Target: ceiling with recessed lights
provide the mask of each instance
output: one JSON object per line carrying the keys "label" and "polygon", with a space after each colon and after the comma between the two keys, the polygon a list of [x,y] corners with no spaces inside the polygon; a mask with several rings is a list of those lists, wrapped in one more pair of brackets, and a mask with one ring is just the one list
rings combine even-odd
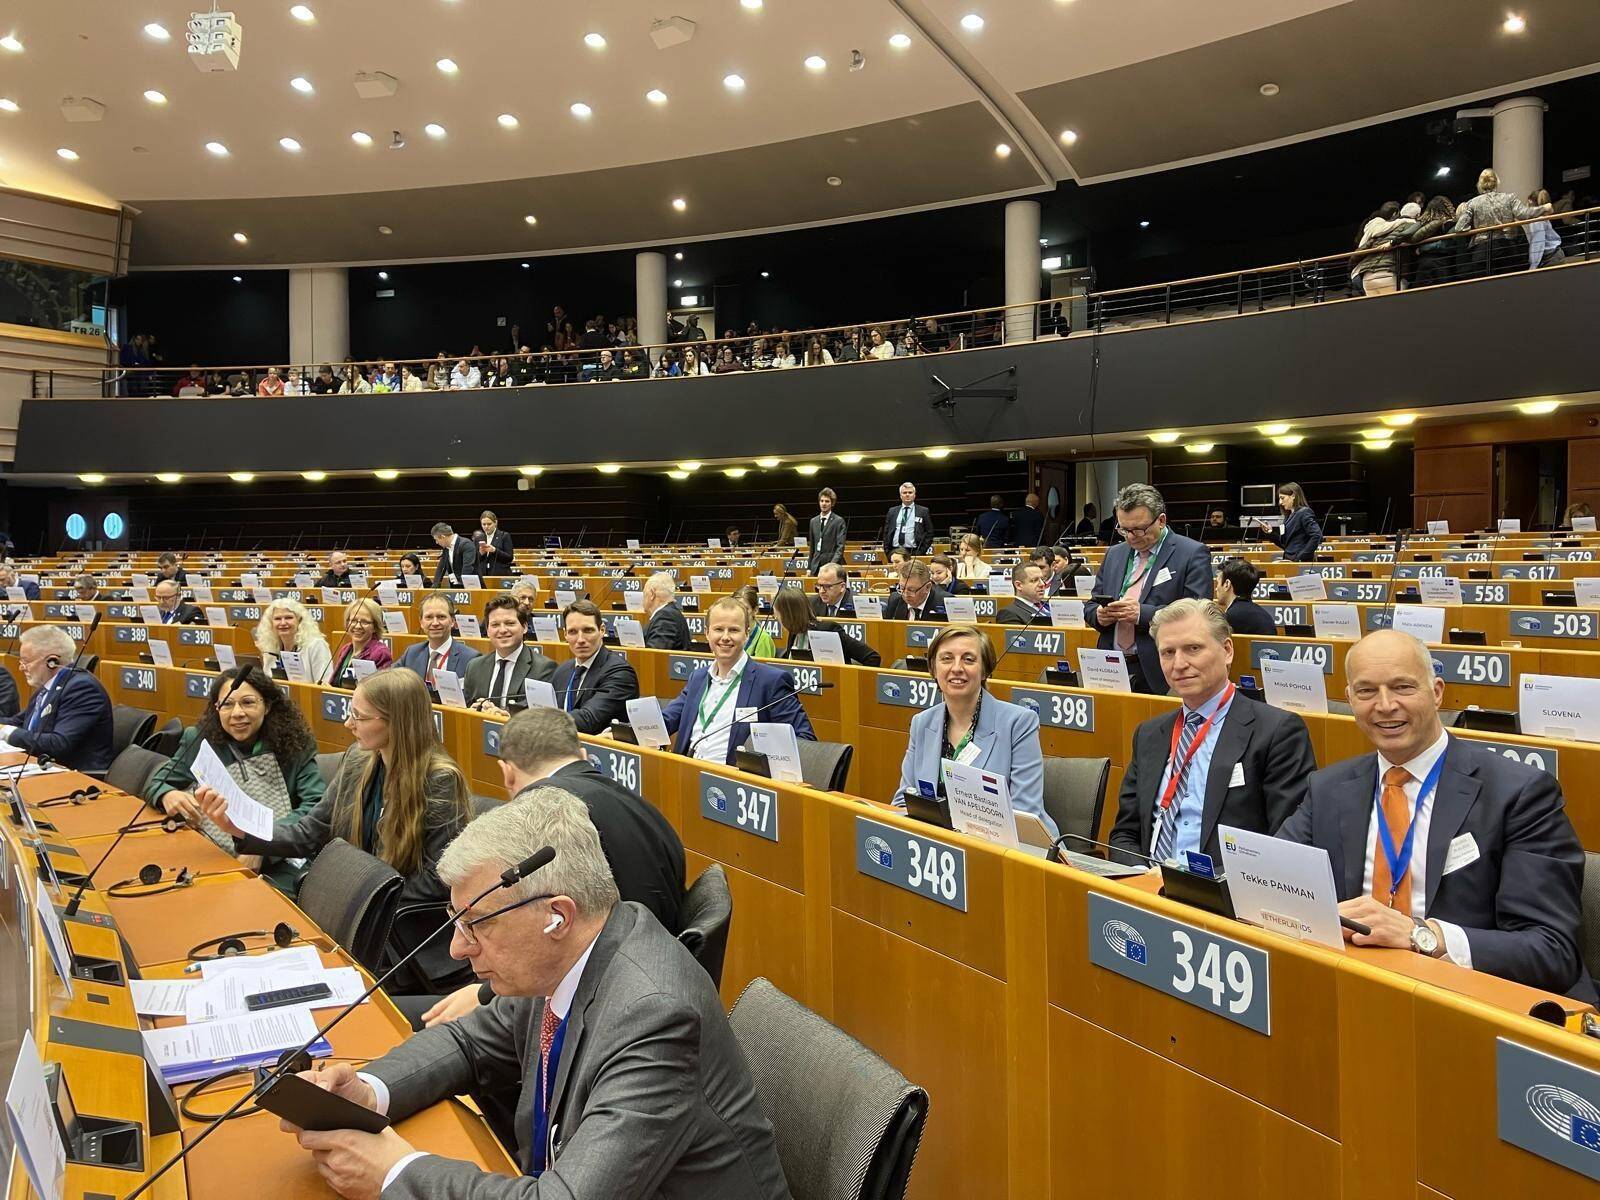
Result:
{"label": "ceiling with recessed lights", "polygon": [[[270,0],[236,8],[243,29],[238,70],[198,71],[184,45],[189,9],[158,1],[14,0],[0,18],[0,185],[136,207],[135,267],[382,261],[565,251],[791,227],[1053,189],[1063,179],[1091,182],[1261,147],[1588,69],[1600,59],[1594,0],[1518,0],[1525,27],[1512,32],[1501,0],[979,0],[678,0],[658,13],[627,0],[544,7],[521,0]],[[659,49],[651,19],[694,22],[689,41]]]}

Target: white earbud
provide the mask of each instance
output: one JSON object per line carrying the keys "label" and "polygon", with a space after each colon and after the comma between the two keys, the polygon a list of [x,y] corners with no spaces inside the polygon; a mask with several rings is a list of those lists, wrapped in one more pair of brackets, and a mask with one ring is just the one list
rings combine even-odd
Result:
{"label": "white earbud", "polygon": [[561,913],[557,912],[552,914],[551,919],[543,931],[546,935],[552,933],[565,923],[565,918]]}

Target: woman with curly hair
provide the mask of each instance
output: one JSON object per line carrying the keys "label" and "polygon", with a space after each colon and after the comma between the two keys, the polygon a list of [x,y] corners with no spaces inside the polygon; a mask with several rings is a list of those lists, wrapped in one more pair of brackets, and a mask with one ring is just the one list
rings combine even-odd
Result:
{"label": "woman with curly hair", "polygon": [[264,606],[254,635],[254,643],[264,656],[276,656],[284,650],[291,650],[300,654],[306,671],[306,682],[322,683],[331,667],[332,655],[322,631],[308,609],[300,601],[280,596]]}
{"label": "woman with curly hair", "polygon": [[[185,731],[175,753],[156,770],[144,789],[144,798],[151,807],[198,824],[204,834],[232,854],[233,839],[203,815],[194,794],[197,782],[192,770],[202,742],[210,744],[231,776],[253,797],[272,809],[275,819],[291,819],[314,806],[324,795],[325,785],[317,767],[315,741],[300,711],[259,666],[245,665],[221,673],[213,685],[198,723]],[[282,859],[247,854],[240,859],[285,893],[293,896],[304,870]]]}

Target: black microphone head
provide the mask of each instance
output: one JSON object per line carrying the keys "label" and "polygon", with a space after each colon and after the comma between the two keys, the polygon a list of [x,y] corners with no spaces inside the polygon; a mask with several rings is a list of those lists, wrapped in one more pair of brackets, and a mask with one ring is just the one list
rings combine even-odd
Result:
{"label": "black microphone head", "polygon": [[518,864],[502,873],[500,878],[503,886],[510,886],[548,865],[557,856],[553,847],[545,846]]}

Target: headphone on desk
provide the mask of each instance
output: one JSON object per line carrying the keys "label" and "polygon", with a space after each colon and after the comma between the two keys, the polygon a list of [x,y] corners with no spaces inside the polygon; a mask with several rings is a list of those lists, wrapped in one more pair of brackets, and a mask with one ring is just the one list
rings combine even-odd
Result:
{"label": "headphone on desk", "polygon": [[240,955],[247,952],[246,939],[270,937],[275,949],[285,949],[303,940],[299,931],[286,922],[278,922],[271,931],[248,931],[225,935],[205,941],[190,948],[186,955],[191,965],[185,968],[185,973],[191,973],[198,968],[196,964]]}
{"label": "headphone on desk", "polygon": [[165,872],[161,866],[151,863],[141,867],[136,877],[111,884],[106,890],[107,895],[122,898],[143,898],[162,894],[189,887],[195,882],[197,876],[186,866],[180,868],[170,881],[162,882]]}
{"label": "headphone on desk", "polygon": [[91,785],[85,788],[78,788],[68,794],[45,799],[37,803],[34,807],[41,808],[54,807],[68,804],[79,805],[98,798],[103,793],[100,785]]}

